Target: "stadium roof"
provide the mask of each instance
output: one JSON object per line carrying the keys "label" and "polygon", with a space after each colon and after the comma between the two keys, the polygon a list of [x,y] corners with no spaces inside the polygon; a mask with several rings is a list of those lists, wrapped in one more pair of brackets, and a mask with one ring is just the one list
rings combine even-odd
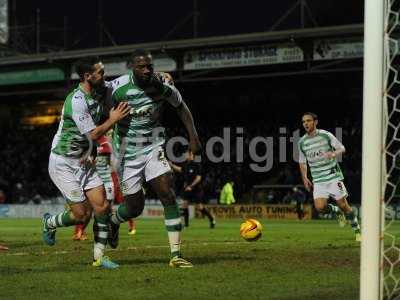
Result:
{"label": "stadium roof", "polygon": [[53,62],[59,60],[66,60],[75,59],[86,56],[111,56],[126,55],[138,48],[144,48],[155,51],[189,49],[213,46],[228,46],[257,42],[286,41],[292,41],[311,38],[334,37],[357,36],[363,34],[363,24],[353,24],[347,25],[324,27],[309,28],[279,31],[272,31],[232,35],[179,40],[132,44],[128,45],[86,49],[36,54],[5,57],[0,60],[0,66],[8,66],[20,64],[42,63]]}

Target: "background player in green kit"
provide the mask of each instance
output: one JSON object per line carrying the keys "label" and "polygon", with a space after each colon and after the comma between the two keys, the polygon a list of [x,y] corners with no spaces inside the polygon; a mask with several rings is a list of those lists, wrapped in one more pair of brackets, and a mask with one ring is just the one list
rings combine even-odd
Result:
{"label": "background player in green kit", "polygon": [[142,191],[142,184],[143,180],[147,181],[156,193],[164,207],[165,219],[165,224],[168,234],[171,253],[170,267],[192,267],[191,263],[181,257],[180,247],[182,226],[179,209],[171,182],[171,170],[162,148],[165,141],[162,128],[159,123],[162,106],[167,103],[173,106],[187,130],[189,137],[189,149],[194,153],[198,152],[200,144],[191,113],[182,98],[178,90],[163,76],[154,72],[151,54],[145,50],[136,50],[132,55],[130,61],[132,72],[116,79],[112,82],[113,86],[112,100],[115,104],[126,99],[132,109],[130,116],[117,124],[114,131],[113,144],[119,166],[116,167],[119,173],[122,193],[124,193],[125,203],[121,204],[111,219],[112,231],[110,245],[116,247],[118,242],[118,234],[119,224],[131,218],[135,218],[142,213],[144,206],[144,195]]}
{"label": "background player in green kit", "polygon": [[43,238],[46,244],[51,246],[55,244],[55,238],[56,228],[85,223],[90,219],[93,208],[95,221],[93,226],[94,234],[94,258],[93,267],[115,268],[119,266],[103,255],[107,241],[110,215],[110,206],[105,197],[104,185],[97,173],[93,163],[88,158],[92,143],[107,132],[114,124],[128,115],[130,110],[127,102],[121,102],[117,107],[110,110],[108,118],[104,123],[100,124],[103,113],[104,105],[97,100],[94,100],[91,94],[93,89],[104,86],[104,66],[98,59],[90,58],[82,61],[75,66],[80,79],[80,85],[68,95],[65,101],[58,130],[53,140],[49,162],[49,173],[52,180],[61,192],[71,208],[57,215],[51,215],[47,213],[43,216]]}
{"label": "background player in green kit", "polygon": [[[348,203],[347,198],[348,194],[345,186],[343,182],[344,177],[337,161],[337,156],[345,152],[345,148],[335,136],[329,132],[321,129],[317,129],[318,119],[317,115],[308,111],[302,118],[302,122],[306,133],[299,141],[299,165],[302,178],[305,188],[309,191],[313,190],[314,205],[318,212],[323,213],[331,213],[335,215],[339,218],[339,222],[344,226],[345,220],[341,220],[343,211],[345,217],[349,222],[356,235],[356,240],[361,241],[360,227],[358,223],[357,217]],[[338,207],[327,202],[329,197],[335,198]],[[313,183],[308,179],[307,170],[307,162],[309,165]]]}

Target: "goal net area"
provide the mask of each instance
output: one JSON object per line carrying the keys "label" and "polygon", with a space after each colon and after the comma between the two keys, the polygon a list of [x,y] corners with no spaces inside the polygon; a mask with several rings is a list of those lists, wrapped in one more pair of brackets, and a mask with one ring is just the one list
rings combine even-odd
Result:
{"label": "goal net area", "polygon": [[360,299],[400,299],[400,224],[399,220],[400,212],[396,210],[400,203],[400,99],[399,57],[400,25],[399,18],[400,0],[365,0],[364,46],[364,93],[363,116],[363,164],[362,187],[362,213],[363,235],[361,254],[361,272]]}
{"label": "goal net area", "polygon": [[383,150],[383,155],[382,172],[383,176],[382,183],[383,189],[382,193],[384,202],[382,206],[383,212],[382,221],[383,227],[382,254],[381,252],[382,262],[381,264],[383,280],[382,289],[381,293],[384,299],[400,299],[400,231],[399,224],[396,224],[397,213],[396,206],[399,202],[400,182],[400,91],[399,65],[400,61],[399,54],[400,26],[399,19],[400,1],[385,0],[384,13],[383,82]]}

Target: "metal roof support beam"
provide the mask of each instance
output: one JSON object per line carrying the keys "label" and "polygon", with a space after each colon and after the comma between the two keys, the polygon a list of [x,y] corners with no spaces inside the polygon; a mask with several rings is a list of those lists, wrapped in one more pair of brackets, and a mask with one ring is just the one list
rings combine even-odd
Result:
{"label": "metal roof support beam", "polygon": [[307,38],[330,37],[349,35],[358,35],[362,36],[363,32],[363,24],[351,24],[353,25],[334,26],[280,31],[243,34],[192,39],[179,40],[163,42],[157,42],[136,44],[98,48],[69,51],[63,51],[43,54],[31,55],[22,55],[2,58],[0,61],[0,66],[46,62],[50,62],[60,60],[76,59],[87,56],[108,56],[127,55],[135,49],[140,48],[145,48],[152,51],[171,50],[177,50],[210,47],[216,47],[233,46],[247,43],[258,42],[290,41],[294,38],[298,39]]}

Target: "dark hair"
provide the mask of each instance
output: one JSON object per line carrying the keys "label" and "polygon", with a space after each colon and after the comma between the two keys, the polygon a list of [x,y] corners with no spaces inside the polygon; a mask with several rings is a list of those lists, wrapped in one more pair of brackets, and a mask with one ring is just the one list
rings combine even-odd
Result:
{"label": "dark hair", "polygon": [[135,58],[142,56],[146,56],[151,55],[150,51],[143,49],[138,49],[134,50],[129,59],[128,64],[132,64],[133,63]]}
{"label": "dark hair", "polygon": [[94,65],[100,62],[100,61],[99,57],[86,57],[88,58],[84,58],[75,63],[75,69],[81,81],[85,80],[84,79],[84,74],[92,72],[94,69]]}
{"label": "dark hair", "polygon": [[304,116],[306,115],[310,115],[313,119],[314,121],[319,119],[318,118],[318,117],[315,113],[311,112],[306,112],[302,115]]}

